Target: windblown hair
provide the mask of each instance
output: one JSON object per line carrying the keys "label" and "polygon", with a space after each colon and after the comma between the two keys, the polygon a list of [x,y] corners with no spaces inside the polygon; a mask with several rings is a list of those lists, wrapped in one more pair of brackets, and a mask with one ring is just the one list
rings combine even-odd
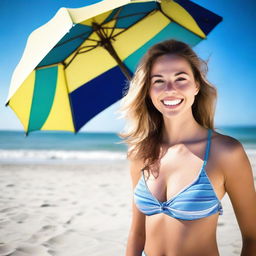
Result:
{"label": "windblown hair", "polygon": [[207,81],[206,76],[208,69],[207,62],[198,57],[188,44],[175,40],[166,40],[152,46],[145,54],[142,58],[128,86],[124,92],[124,96],[121,100],[120,108],[116,111],[122,115],[118,118],[124,118],[128,121],[124,128],[124,132],[118,134],[128,146],[127,158],[142,159],[147,168],[159,158],[160,148],[160,143],[162,140],[163,116],[154,106],[149,96],[150,82],[150,76],[152,67],[157,58],[166,54],[174,54],[184,58],[190,64],[195,80],[199,85],[199,91],[195,98],[192,108],[192,112],[195,119],[200,125],[206,128],[214,129],[214,118],[215,106],[217,95],[217,91],[215,87]]}

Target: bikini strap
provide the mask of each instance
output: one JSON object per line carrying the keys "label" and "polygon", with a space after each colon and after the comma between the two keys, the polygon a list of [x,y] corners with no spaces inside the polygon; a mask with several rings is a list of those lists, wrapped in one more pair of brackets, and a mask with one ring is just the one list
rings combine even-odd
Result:
{"label": "bikini strap", "polygon": [[212,130],[210,129],[208,129],[208,134],[207,143],[204,159],[204,167],[207,163],[210,149],[211,139]]}

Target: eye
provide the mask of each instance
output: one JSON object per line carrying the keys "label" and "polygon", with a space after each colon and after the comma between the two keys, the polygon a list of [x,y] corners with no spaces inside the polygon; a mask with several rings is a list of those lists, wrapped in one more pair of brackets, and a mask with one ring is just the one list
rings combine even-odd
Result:
{"label": "eye", "polygon": [[157,80],[156,80],[152,83],[160,83],[165,81],[159,79]]}
{"label": "eye", "polygon": [[181,77],[176,80],[177,81],[182,81],[187,79]]}

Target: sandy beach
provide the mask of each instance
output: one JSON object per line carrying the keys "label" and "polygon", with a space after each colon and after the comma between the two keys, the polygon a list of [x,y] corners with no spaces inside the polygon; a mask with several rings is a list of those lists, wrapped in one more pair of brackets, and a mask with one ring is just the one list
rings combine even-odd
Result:
{"label": "sandy beach", "polygon": [[[132,188],[129,173],[129,164],[127,160],[100,161],[94,162],[90,161],[73,163],[69,162],[58,162],[53,160],[45,163],[25,163],[21,164],[5,163],[0,163],[0,256],[46,256],[50,255],[59,256],[117,256],[124,255],[131,217]],[[239,228],[227,193],[222,200],[224,214],[219,217],[217,235],[220,256],[227,256],[240,255],[241,249],[241,237]],[[254,180],[256,180],[256,152],[251,150],[247,153],[253,168]]]}

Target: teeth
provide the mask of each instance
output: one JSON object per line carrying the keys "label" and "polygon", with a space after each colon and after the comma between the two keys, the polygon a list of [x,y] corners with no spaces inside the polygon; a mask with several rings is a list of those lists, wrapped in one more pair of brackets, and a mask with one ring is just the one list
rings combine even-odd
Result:
{"label": "teeth", "polygon": [[165,100],[162,102],[166,105],[175,105],[179,104],[182,100],[183,99],[179,99],[177,100],[173,100],[171,101]]}

